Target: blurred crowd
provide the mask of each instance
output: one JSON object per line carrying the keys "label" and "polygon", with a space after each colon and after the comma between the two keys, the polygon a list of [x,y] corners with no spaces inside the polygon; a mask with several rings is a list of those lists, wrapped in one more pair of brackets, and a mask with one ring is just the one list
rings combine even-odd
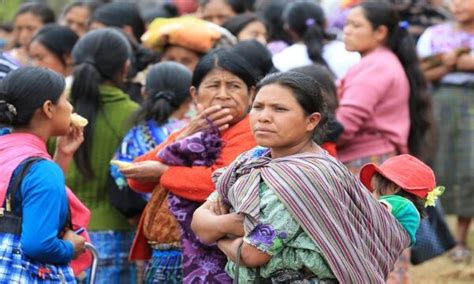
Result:
{"label": "blurred crowd", "polygon": [[[394,0],[390,1],[330,0],[178,0],[162,1],[139,8],[136,3],[116,1],[76,1],[65,5],[58,16],[45,3],[27,2],[18,7],[12,22],[0,25],[0,165],[0,194],[0,200],[9,200],[11,183],[28,154],[54,160],[59,167],[41,161],[33,165],[21,188],[23,222],[19,244],[40,276],[56,273],[71,282],[88,283],[90,276],[89,257],[77,258],[86,239],[96,246],[100,256],[96,283],[230,283],[236,278],[242,283],[252,283],[262,275],[262,283],[362,283],[361,279],[344,275],[332,260],[336,252],[319,243],[336,244],[326,228],[327,238],[318,239],[307,227],[324,226],[324,221],[309,219],[302,210],[313,197],[325,200],[329,212],[348,197],[344,195],[314,196],[304,178],[293,183],[285,179],[288,169],[284,167],[247,175],[246,168],[261,167],[243,153],[252,153],[259,162],[266,148],[285,157],[297,148],[327,152],[319,167],[320,176],[307,178],[313,184],[326,180],[322,188],[373,187],[360,169],[369,162],[377,167],[373,170],[406,191],[416,208],[412,214],[423,217],[423,206],[416,203],[425,200],[436,184],[446,187],[435,209],[426,211],[428,219],[437,217],[444,224],[444,212],[458,216],[454,241],[447,227],[424,232],[424,237],[438,240],[453,262],[470,262],[472,252],[466,239],[474,212],[474,0]],[[428,252],[416,248],[414,231],[407,225],[411,221],[391,211],[411,238],[397,240],[384,230],[377,231],[393,249],[386,252],[393,263],[374,268],[369,282],[409,283],[409,261]],[[436,179],[398,183],[381,164],[405,153],[433,169]],[[294,205],[271,183],[277,175],[281,184],[302,187],[302,204]],[[69,129],[67,114],[78,113],[89,121],[86,127]],[[411,160],[396,165],[404,175],[423,175]],[[63,193],[31,193],[27,187],[35,188],[35,180]],[[371,234],[334,225],[351,236],[346,229],[365,242]],[[347,203],[345,214],[366,218],[353,210],[365,203]],[[364,275],[359,266],[340,260],[354,274]],[[408,242],[400,256],[392,254],[398,243]],[[74,234],[76,223],[87,229],[85,234]],[[253,188],[252,180],[258,183],[253,195],[238,190]],[[74,257],[73,274],[68,279],[68,264]],[[1,268],[6,262],[0,258],[0,284],[5,277]],[[239,247],[230,236],[244,237]],[[44,263],[57,265],[47,271],[41,268]],[[296,102],[283,97],[291,91]],[[367,212],[378,212],[368,202]],[[390,209],[402,205],[388,201]],[[349,194],[355,201],[367,198]],[[23,133],[34,133],[41,141]],[[320,97],[309,99],[313,91]],[[345,170],[335,167],[336,160]],[[300,110],[305,119],[296,117]]]}

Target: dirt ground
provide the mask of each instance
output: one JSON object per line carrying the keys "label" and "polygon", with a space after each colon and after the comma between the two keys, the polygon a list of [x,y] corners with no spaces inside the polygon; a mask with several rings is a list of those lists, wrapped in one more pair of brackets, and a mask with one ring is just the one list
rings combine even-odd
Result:
{"label": "dirt ground", "polygon": [[[411,266],[411,279],[413,284],[439,284],[468,284],[466,283],[474,284],[474,256],[470,263],[455,264],[451,262],[447,254],[441,256],[416,266]],[[472,224],[470,229],[469,240],[469,246],[474,249],[474,224]],[[455,232],[455,218],[451,216],[448,216],[448,221],[452,232]]]}

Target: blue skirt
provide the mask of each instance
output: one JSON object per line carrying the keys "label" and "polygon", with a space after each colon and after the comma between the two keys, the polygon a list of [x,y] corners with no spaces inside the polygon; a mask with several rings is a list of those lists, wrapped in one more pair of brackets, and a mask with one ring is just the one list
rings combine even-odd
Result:
{"label": "blue skirt", "polygon": [[[136,263],[128,261],[128,256],[134,237],[134,233],[130,231],[93,231],[89,233],[92,243],[97,249],[99,254],[99,258],[95,283],[100,284],[117,283],[132,284],[137,283],[137,274]],[[82,283],[89,283],[89,275],[88,276]]]}
{"label": "blue skirt", "polygon": [[153,249],[152,258],[147,267],[145,271],[144,283],[148,284],[165,283],[175,284],[182,283],[183,274],[182,269],[182,253],[181,249],[173,249],[161,250]]}
{"label": "blue skirt", "polygon": [[0,284],[21,283],[47,283],[45,284],[54,283],[76,283],[73,272],[69,265],[60,265],[46,264],[32,260],[24,254],[21,248],[20,236],[8,233],[0,233]]}

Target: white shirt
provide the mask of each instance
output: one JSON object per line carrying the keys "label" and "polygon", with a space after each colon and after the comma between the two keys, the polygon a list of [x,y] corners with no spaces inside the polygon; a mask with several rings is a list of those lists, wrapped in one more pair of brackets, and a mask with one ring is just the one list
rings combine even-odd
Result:
{"label": "white shirt", "polygon": [[[346,73],[348,69],[360,61],[360,57],[359,53],[346,51],[343,41],[333,40],[324,45],[322,56],[327,63],[332,72],[336,75],[337,79],[341,79]],[[284,72],[294,68],[301,67],[313,64],[313,62],[308,55],[306,45],[301,43],[297,43],[290,46],[279,53],[273,56],[272,60],[275,67],[279,70]]]}

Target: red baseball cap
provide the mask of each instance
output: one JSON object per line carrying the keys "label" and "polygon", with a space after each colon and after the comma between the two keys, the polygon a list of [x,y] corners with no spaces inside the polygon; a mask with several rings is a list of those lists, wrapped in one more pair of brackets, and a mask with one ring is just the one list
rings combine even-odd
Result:
{"label": "red baseball cap", "polygon": [[371,180],[375,172],[380,174],[389,180],[393,182],[406,191],[411,193],[423,199],[427,196],[428,192],[432,191],[436,187],[435,175],[431,168],[418,159],[408,154],[404,154],[389,158],[379,166],[372,163],[363,166],[360,171],[360,180],[372,193],[373,189],[371,184]]}

